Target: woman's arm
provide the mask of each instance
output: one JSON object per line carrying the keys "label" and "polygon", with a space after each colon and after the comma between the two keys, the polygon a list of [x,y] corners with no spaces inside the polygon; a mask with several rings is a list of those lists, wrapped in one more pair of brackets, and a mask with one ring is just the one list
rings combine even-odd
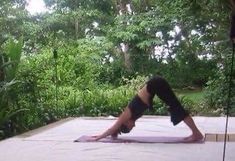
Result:
{"label": "woman's arm", "polygon": [[94,140],[97,141],[110,135],[115,136],[117,137],[118,131],[122,124],[128,121],[131,117],[131,112],[129,108],[127,106],[125,109],[119,117],[118,119],[110,128],[100,135],[96,136],[94,136]]}

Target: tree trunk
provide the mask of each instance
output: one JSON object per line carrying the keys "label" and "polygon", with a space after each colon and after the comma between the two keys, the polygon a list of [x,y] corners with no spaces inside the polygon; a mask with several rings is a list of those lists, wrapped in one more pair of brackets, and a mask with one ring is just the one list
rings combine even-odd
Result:
{"label": "tree trunk", "polygon": [[75,39],[77,40],[78,39],[79,29],[79,22],[77,18],[75,18]]}
{"label": "tree trunk", "polygon": [[[132,72],[131,71],[132,62],[131,64],[130,54],[128,53],[129,47],[129,45],[127,43],[123,42],[122,45],[122,52],[124,56],[124,63],[125,67],[128,72]],[[122,0],[118,0],[118,13],[121,15],[128,14],[128,10],[127,7],[128,1]],[[125,25],[127,26],[128,25],[126,21],[125,23],[126,23]]]}
{"label": "tree trunk", "polygon": [[129,47],[129,46],[126,42],[126,44],[123,43],[123,47],[122,51],[124,56],[124,63],[125,67],[129,73],[130,71],[131,73],[131,69],[132,63],[131,64],[130,54],[128,53]]}
{"label": "tree trunk", "polygon": [[4,70],[1,66],[3,65],[4,61],[4,57],[0,56],[0,81],[4,81]]}

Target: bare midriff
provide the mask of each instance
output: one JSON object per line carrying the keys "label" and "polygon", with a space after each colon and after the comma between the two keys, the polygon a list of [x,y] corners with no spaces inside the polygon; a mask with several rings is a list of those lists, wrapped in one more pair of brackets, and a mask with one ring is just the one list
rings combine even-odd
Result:
{"label": "bare midriff", "polygon": [[150,96],[150,95],[147,90],[147,86],[145,85],[144,87],[139,90],[138,95],[143,102],[149,106],[150,104],[149,100]]}

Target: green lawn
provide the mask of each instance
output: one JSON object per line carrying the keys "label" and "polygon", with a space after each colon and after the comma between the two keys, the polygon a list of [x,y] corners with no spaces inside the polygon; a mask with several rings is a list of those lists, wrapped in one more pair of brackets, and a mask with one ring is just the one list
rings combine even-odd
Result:
{"label": "green lawn", "polygon": [[181,96],[184,96],[188,98],[193,101],[193,102],[198,103],[202,102],[204,98],[205,92],[204,90],[177,90],[177,91],[176,93]]}

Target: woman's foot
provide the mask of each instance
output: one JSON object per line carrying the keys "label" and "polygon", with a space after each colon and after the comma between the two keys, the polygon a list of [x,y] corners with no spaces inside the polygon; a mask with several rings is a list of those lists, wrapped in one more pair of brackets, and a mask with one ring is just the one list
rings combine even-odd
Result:
{"label": "woman's foot", "polygon": [[200,132],[196,133],[195,133],[185,138],[184,139],[185,142],[194,142],[203,141],[204,137]]}

